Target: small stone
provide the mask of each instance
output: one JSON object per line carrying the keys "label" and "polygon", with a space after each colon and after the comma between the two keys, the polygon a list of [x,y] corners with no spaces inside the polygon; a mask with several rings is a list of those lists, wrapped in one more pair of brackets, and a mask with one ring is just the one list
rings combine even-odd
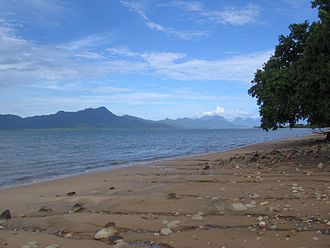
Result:
{"label": "small stone", "polygon": [[317,237],[315,237],[311,238],[315,241],[319,241],[321,239]]}
{"label": "small stone", "polygon": [[113,187],[109,187],[109,190],[114,190],[116,188],[112,186]]}
{"label": "small stone", "polygon": [[251,198],[258,198],[260,195],[256,193],[250,193],[249,196]]}
{"label": "small stone", "polygon": [[204,219],[203,215],[202,217],[203,213],[201,212],[200,212],[196,214],[191,217],[192,220],[195,220],[200,221]]}
{"label": "small stone", "polygon": [[148,214],[144,214],[140,217],[147,220],[151,220],[158,219],[158,216],[154,215],[156,214],[150,213],[146,213]]}
{"label": "small stone", "polygon": [[162,224],[166,225],[170,222],[168,220],[164,219],[162,222]]}
{"label": "small stone", "polygon": [[263,218],[264,217],[261,216],[257,217],[257,221],[259,221],[259,222],[263,220]]}
{"label": "small stone", "polygon": [[64,235],[64,238],[72,238],[73,236],[73,234],[72,233],[68,233]]}
{"label": "small stone", "polygon": [[109,222],[100,230],[96,233],[94,237],[96,240],[109,238],[111,236],[117,233],[116,226],[115,228],[115,223],[111,222]]}
{"label": "small stone", "polygon": [[266,202],[261,202],[260,204],[261,206],[264,205],[268,204],[268,201],[264,201]]}
{"label": "small stone", "polygon": [[60,246],[56,244],[53,244],[46,247],[47,248],[59,248]]}
{"label": "small stone", "polygon": [[74,212],[78,212],[84,210],[83,204],[81,203],[77,203],[72,206],[72,210],[70,211]]}
{"label": "small stone", "polygon": [[68,191],[67,196],[72,196],[76,195],[76,192],[72,191],[73,192],[69,192]]}
{"label": "small stone", "polygon": [[180,225],[180,221],[176,220],[170,222],[167,224],[167,228],[168,227],[172,229],[177,227],[178,225],[179,223]]}
{"label": "small stone", "polygon": [[324,167],[324,164],[320,162],[317,166],[320,170],[321,169]]}
{"label": "small stone", "polygon": [[165,227],[166,228],[162,228],[160,232],[161,235],[166,236],[172,233],[172,232],[171,228]]}
{"label": "small stone", "polygon": [[116,244],[121,240],[123,240],[123,237],[120,236],[115,234],[116,235],[112,235],[108,237],[108,240],[110,244]]}
{"label": "small stone", "polygon": [[241,203],[234,203],[230,205],[230,208],[235,211],[244,211],[248,209],[245,204]]}
{"label": "small stone", "polygon": [[10,219],[11,217],[10,209],[9,211],[8,209],[6,210],[5,211],[1,213],[0,218],[0,220]]}
{"label": "small stone", "polygon": [[170,193],[167,195],[167,199],[177,199],[176,193]]}
{"label": "small stone", "polygon": [[50,208],[48,208],[44,206],[43,206],[37,211],[47,213],[52,212],[54,211]]}
{"label": "small stone", "polygon": [[21,247],[23,248],[38,248],[38,244],[37,241],[30,241],[28,242]]}
{"label": "small stone", "polygon": [[330,226],[330,221],[329,221],[325,224],[328,226]]}
{"label": "small stone", "polygon": [[266,222],[264,221],[260,221],[258,224],[259,227],[262,228],[266,227]]}
{"label": "small stone", "polygon": [[202,169],[205,170],[209,170],[211,168],[209,167],[211,166],[207,165]]}

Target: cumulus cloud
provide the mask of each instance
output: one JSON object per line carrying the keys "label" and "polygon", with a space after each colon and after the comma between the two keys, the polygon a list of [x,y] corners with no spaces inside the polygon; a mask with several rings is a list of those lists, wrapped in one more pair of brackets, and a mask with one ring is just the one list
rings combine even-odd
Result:
{"label": "cumulus cloud", "polygon": [[224,107],[217,106],[214,110],[203,112],[203,115],[210,116],[218,115],[223,116],[225,113]]}

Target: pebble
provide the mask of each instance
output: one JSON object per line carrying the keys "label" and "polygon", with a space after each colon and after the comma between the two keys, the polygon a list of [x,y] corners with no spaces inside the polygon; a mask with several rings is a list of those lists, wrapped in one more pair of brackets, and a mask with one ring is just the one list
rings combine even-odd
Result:
{"label": "pebble", "polygon": [[72,212],[78,212],[84,209],[84,208],[82,203],[77,203],[73,205],[71,211]]}
{"label": "pebble", "polygon": [[315,241],[319,241],[321,239],[317,237],[315,237],[311,238]]}
{"label": "pebble", "polygon": [[158,216],[154,215],[156,214],[150,213],[146,213],[148,214],[144,214],[140,217],[144,219],[151,220],[158,219]]}
{"label": "pebble", "polygon": [[264,221],[260,221],[258,224],[258,225],[260,228],[264,228],[266,226],[266,222]]}
{"label": "pebble", "polygon": [[201,212],[200,212],[196,214],[191,217],[192,220],[196,220],[200,221],[204,219],[203,215],[202,217],[203,213]]}
{"label": "pebble", "polygon": [[108,237],[108,240],[110,244],[116,244],[123,240],[123,237],[120,236],[115,234],[116,235],[112,235]]}
{"label": "pebble", "polygon": [[165,227],[166,228],[163,228],[160,230],[160,234],[164,236],[166,236],[172,233],[172,232],[171,228]]}
{"label": "pebble", "polygon": [[96,240],[109,238],[111,236],[117,233],[116,226],[115,228],[115,223],[111,222],[109,222],[100,230],[96,233],[94,237]]}
{"label": "pebble", "polygon": [[171,228],[175,228],[179,225],[177,224],[180,224],[180,221],[176,220],[172,221],[167,224],[167,227]]}
{"label": "pebble", "polygon": [[68,191],[67,196],[72,196],[76,195],[76,192],[72,191],[73,192],[69,192]]}
{"label": "pebble", "polygon": [[260,195],[256,193],[249,193],[249,197],[252,198],[258,198]]}
{"label": "pebble", "polygon": [[46,247],[47,248],[59,248],[60,246],[56,244],[53,244]]}
{"label": "pebble", "polygon": [[231,209],[235,211],[244,211],[248,209],[248,208],[245,204],[241,203],[234,203],[230,205]]}
{"label": "pebble", "polygon": [[0,220],[10,219],[11,217],[10,209],[9,211],[8,209],[6,210],[0,214]]}
{"label": "pebble", "polygon": [[169,193],[167,196],[168,199],[177,199],[177,197],[176,193]]}
{"label": "pebble", "polygon": [[38,248],[38,244],[37,241],[30,241],[28,242],[21,247],[23,248]]}
{"label": "pebble", "polygon": [[320,169],[322,169],[324,166],[324,164],[320,162],[317,167]]}

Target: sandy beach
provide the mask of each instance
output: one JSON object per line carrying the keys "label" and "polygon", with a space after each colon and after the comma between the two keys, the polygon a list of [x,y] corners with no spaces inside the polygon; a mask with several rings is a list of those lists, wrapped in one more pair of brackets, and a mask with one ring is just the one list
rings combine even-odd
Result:
{"label": "sandy beach", "polygon": [[4,213],[0,219],[0,247],[18,248],[49,247],[87,248],[118,247],[178,247],[182,248],[225,247],[295,247],[299,248],[330,247],[330,143],[322,141],[324,136],[313,135],[309,137],[263,143],[224,152],[116,169],[111,171],[94,173],[41,183],[0,190],[0,214],[8,208],[10,215]]}

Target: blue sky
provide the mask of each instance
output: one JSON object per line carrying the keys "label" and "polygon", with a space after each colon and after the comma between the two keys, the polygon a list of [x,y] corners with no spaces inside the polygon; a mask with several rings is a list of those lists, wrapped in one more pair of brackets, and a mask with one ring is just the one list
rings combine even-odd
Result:
{"label": "blue sky", "polygon": [[262,0],[255,1],[217,0],[192,1],[176,0],[97,0],[74,0],[70,1],[52,0],[0,0],[0,114],[10,113],[25,116],[54,113],[59,110],[74,111],[90,107],[106,106],[110,110],[119,115],[128,114],[155,120],[166,118],[197,117],[206,114],[219,114],[231,119],[238,116],[247,117],[258,117],[258,109],[255,100],[246,94],[255,71],[269,58],[276,44],[279,34],[288,32],[288,25],[306,20],[315,20],[318,13],[310,8],[310,0],[280,0],[276,1]]}

